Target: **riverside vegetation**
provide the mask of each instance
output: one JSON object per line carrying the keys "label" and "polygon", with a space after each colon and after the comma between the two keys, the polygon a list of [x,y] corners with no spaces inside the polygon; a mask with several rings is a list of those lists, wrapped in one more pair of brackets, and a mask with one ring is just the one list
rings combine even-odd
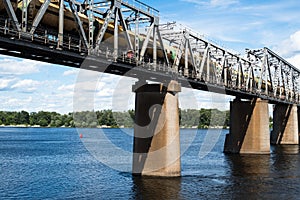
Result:
{"label": "riverside vegetation", "polygon": [[[34,112],[29,113],[26,111],[15,112],[9,111],[0,111],[0,125],[5,126],[22,126],[59,127],[81,127],[85,128],[108,127],[116,128],[121,127],[133,127],[134,121],[134,110],[130,110],[122,112],[115,112],[111,110],[104,110],[100,111],[87,111],[77,112],[65,114],[60,114],[56,112],[48,112],[44,111]],[[186,128],[206,128],[210,127],[221,128],[225,128],[229,126],[229,111],[222,111],[215,109],[203,109],[199,110],[193,109],[186,110],[179,110],[180,126]]]}

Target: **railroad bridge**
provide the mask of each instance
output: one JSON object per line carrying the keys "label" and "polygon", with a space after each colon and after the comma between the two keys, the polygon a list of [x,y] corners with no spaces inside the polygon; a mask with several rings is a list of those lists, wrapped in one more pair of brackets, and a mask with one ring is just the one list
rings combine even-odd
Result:
{"label": "railroad bridge", "polygon": [[[134,131],[133,164],[133,173],[140,175],[169,176],[180,176],[180,155],[178,97],[182,87],[190,86],[194,89],[207,91],[235,96],[235,100],[230,103],[230,112],[231,118],[230,133],[227,135],[223,151],[231,153],[260,154],[270,153],[270,144],[298,144],[299,137],[298,124],[298,115],[300,76],[299,70],[268,48],[264,48],[252,50],[246,49],[244,56],[218,45],[192,30],[172,22],[160,23],[159,11],[137,0],[84,0],[80,1],[72,0],[0,0],[0,54],[80,68],[84,62],[84,69],[136,78],[140,80],[133,86],[133,90],[136,94],[135,109],[136,118]],[[274,118],[272,134],[269,129],[269,115],[268,104],[274,104]],[[155,84],[146,84],[147,80],[158,82]]]}

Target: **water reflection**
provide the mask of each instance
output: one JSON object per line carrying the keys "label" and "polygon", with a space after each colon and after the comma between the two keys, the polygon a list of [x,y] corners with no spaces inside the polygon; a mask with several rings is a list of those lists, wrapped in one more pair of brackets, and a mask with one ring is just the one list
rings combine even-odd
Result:
{"label": "water reflection", "polygon": [[258,175],[258,174],[262,175],[269,174],[270,166],[270,155],[231,155],[227,156],[227,161],[228,161],[231,168],[232,174],[232,175],[237,176],[245,176],[249,177],[254,176],[254,177]]}
{"label": "water reflection", "polygon": [[300,172],[299,165],[300,167],[299,145],[281,145],[281,146],[272,146],[272,153],[269,155],[225,155],[229,169],[230,177],[226,190],[225,188],[227,194],[231,194],[232,198],[237,199],[241,199],[245,198],[249,199],[276,198],[283,197],[287,190],[292,191],[285,198],[289,196],[292,197],[299,193],[300,188],[297,182],[300,176]]}
{"label": "water reflection", "polygon": [[[199,149],[204,143],[207,130],[199,130],[195,138],[191,140],[190,130],[181,130],[182,144],[189,144],[185,141],[192,141],[192,143],[182,157],[182,177],[176,178],[132,177],[131,171],[122,173],[99,162],[88,152],[80,141],[90,139],[97,130],[89,128],[83,139],[79,139],[76,129],[67,129],[1,128],[0,135],[0,199],[96,199],[235,199],[299,199],[300,189],[300,150],[298,145],[290,145],[272,146],[271,155],[228,155],[222,153],[225,139],[225,131],[221,136],[214,148],[203,158],[199,159]],[[112,143],[128,152],[132,152],[132,138],[125,136],[116,129],[107,129],[104,134]],[[116,151],[103,144],[100,137],[98,145],[102,145],[101,155],[106,156],[107,160],[115,166],[122,165],[122,168],[129,166],[131,161],[128,161]]]}
{"label": "water reflection", "polygon": [[226,155],[226,159],[230,168],[230,176],[229,183],[226,189],[227,193],[231,193],[232,197],[235,199],[255,199],[260,198],[262,193],[266,192],[270,189],[268,185],[264,184],[262,180],[270,174],[270,155]]}
{"label": "water reflection", "polygon": [[272,153],[279,155],[282,154],[299,154],[300,150],[300,146],[298,145],[273,145],[275,146],[271,146],[271,149]]}
{"label": "water reflection", "polygon": [[135,195],[135,199],[162,199],[166,200],[181,199],[180,197],[181,185],[181,179],[180,177],[176,178],[169,178],[147,177],[143,177],[133,176],[133,192]]}
{"label": "water reflection", "polygon": [[300,146],[296,145],[280,145],[278,146],[273,146],[272,148],[272,152],[273,152],[271,157],[272,167],[271,169],[275,175],[276,174],[279,177],[289,177],[297,175],[300,175],[300,168],[299,170],[300,163],[300,159],[299,152]]}

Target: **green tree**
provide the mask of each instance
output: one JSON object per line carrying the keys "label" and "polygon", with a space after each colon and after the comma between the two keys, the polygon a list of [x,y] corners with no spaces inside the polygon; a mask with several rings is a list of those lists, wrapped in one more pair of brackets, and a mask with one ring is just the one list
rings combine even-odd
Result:
{"label": "green tree", "polygon": [[49,124],[46,119],[41,119],[38,121],[38,125],[43,126],[41,127],[45,127],[49,125]]}
{"label": "green tree", "polygon": [[21,111],[19,114],[18,121],[19,124],[26,124],[24,125],[30,124],[30,118],[29,113],[25,111]]}
{"label": "green tree", "polygon": [[208,128],[210,124],[211,114],[211,110],[207,109],[201,109],[200,112],[200,116],[199,123],[198,127],[201,128]]}

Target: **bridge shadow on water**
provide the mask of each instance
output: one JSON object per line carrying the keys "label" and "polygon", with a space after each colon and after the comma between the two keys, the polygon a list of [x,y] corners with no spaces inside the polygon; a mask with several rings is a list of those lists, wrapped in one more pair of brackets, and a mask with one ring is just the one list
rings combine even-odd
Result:
{"label": "bridge shadow on water", "polygon": [[300,177],[300,157],[299,155],[300,149],[299,145],[282,145],[278,146],[271,146],[271,155],[225,155],[226,161],[229,167],[230,177],[227,188],[225,189],[227,194],[231,194],[231,198],[236,199],[277,199],[294,199],[300,190],[298,181]]}
{"label": "bridge shadow on water", "polygon": [[221,199],[293,199],[297,198],[300,191],[299,183],[300,173],[300,158],[299,154],[300,150],[300,146],[296,145],[283,145],[279,146],[272,146],[272,151],[270,155],[256,155],[224,154],[224,160],[219,161],[224,168],[225,173],[217,172],[214,174],[201,174],[201,166],[199,166],[199,173],[191,175],[183,175],[182,177],[174,178],[144,177],[132,176],[132,199]]}
{"label": "bridge shadow on water", "polygon": [[163,199],[167,200],[180,199],[181,187],[182,183],[182,179],[181,177],[171,178],[167,178],[147,177],[143,177],[133,176],[133,181],[134,185],[132,189],[135,195],[134,199]]}

